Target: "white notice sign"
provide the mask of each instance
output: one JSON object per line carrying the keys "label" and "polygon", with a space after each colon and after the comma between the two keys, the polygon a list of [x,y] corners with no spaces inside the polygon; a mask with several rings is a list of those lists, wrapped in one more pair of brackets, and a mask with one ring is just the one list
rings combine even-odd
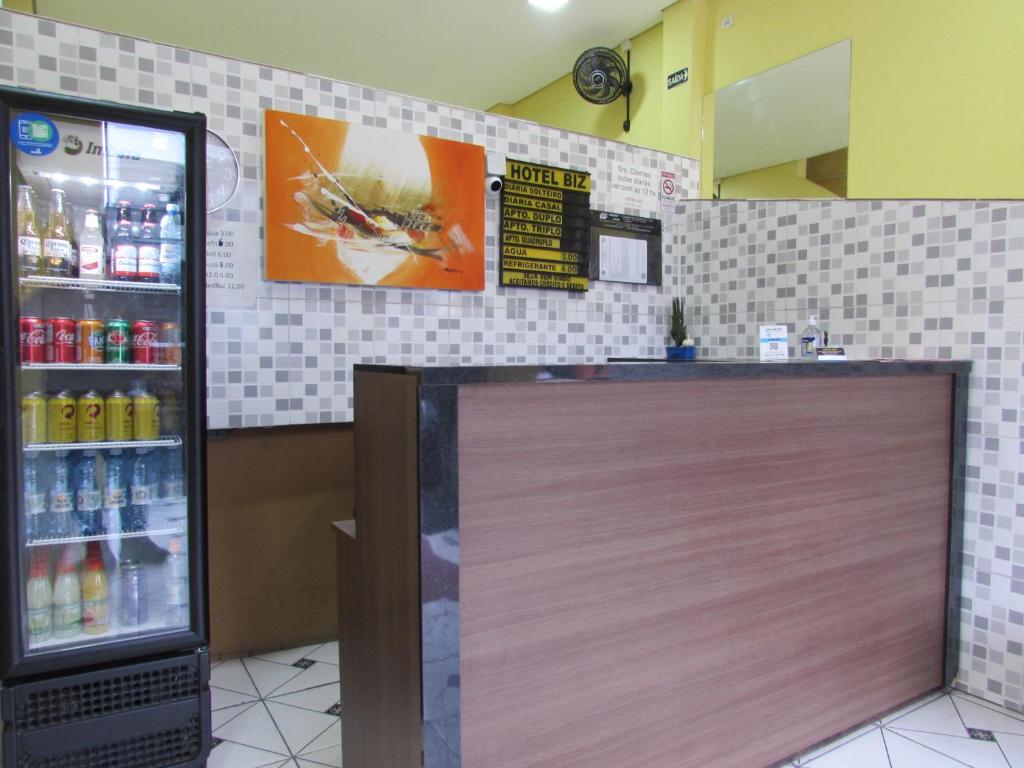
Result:
{"label": "white notice sign", "polygon": [[642,239],[616,237],[602,234],[599,239],[599,275],[601,280],[646,284],[648,260],[647,241]]}
{"label": "white notice sign", "polygon": [[250,245],[246,226],[239,222],[218,221],[208,217],[207,224],[206,265],[206,302],[208,307],[216,309],[225,308],[254,308],[256,304],[256,288],[259,277],[259,252]]}
{"label": "white notice sign", "polygon": [[645,212],[659,211],[661,174],[655,169],[618,162],[612,165],[612,176],[609,188],[611,204],[616,207],[638,209]]}
{"label": "white notice sign", "polygon": [[760,326],[760,362],[784,361],[788,360],[788,331],[786,325],[772,325],[768,326]]}

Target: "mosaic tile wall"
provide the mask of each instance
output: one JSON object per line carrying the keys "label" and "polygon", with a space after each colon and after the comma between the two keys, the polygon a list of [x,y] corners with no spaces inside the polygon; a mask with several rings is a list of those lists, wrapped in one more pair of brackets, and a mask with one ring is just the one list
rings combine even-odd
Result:
{"label": "mosaic tile wall", "polygon": [[[260,282],[254,310],[208,308],[208,411],[210,428],[265,426],[352,420],[351,370],[354,363],[433,364],[574,363],[611,356],[662,355],[667,336],[667,308],[676,288],[678,256],[667,236],[662,288],[598,283],[587,295],[497,287],[496,236],[498,225],[498,201],[488,200],[486,212],[486,290],[478,294]],[[152,107],[206,113],[209,124],[237,153],[242,171],[241,190],[230,206],[214,216],[244,223],[257,260],[262,258],[262,109],[272,108],[480,144],[492,153],[590,171],[594,181],[592,207],[604,208],[612,161],[677,172],[682,197],[695,197],[699,181],[696,161],[487,114],[241,61],[227,59],[0,10],[0,81],[48,91]],[[636,215],[661,215],[654,211],[625,210]],[[664,230],[669,232],[672,215],[663,215]]]}
{"label": "mosaic tile wall", "polygon": [[683,288],[693,317],[690,325],[703,357],[757,357],[759,324],[786,322],[793,340],[806,324],[808,313],[817,313],[835,341],[856,357],[955,358],[975,361],[970,381],[960,687],[1015,710],[1024,710],[1024,397],[1021,386],[1024,361],[1024,202],[915,201],[685,202],[678,233]]}

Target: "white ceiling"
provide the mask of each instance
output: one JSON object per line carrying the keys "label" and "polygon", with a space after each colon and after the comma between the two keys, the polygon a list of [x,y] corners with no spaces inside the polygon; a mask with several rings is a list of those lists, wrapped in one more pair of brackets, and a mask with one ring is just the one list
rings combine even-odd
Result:
{"label": "white ceiling", "polygon": [[451,104],[485,109],[498,102],[515,102],[571,71],[575,58],[588,46],[614,46],[660,22],[660,10],[673,0],[573,0],[553,14],[531,7],[526,0],[231,0],[136,0],[126,6],[123,0],[91,0],[87,2],[36,0],[37,11],[42,15],[206,51],[386,89]]}
{"label": "white ceiling", "polygon": [[714,176],[718,179],[828,152],[848,146],[851,45],[848,39],[718,90],[715,94]]}

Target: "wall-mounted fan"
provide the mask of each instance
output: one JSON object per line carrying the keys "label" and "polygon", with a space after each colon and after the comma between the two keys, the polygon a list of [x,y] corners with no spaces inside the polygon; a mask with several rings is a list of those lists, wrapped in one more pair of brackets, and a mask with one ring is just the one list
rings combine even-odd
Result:
{"label": "wall-mounted fan", "polygon": [[623,124],[624,131],[630,131],[630,96],[633,85],[630,78],[630,46],[625,43],[626,61],[613,49],[602,47],[591,48],[579,56],[573,68],[573,80],[576,90],[586,101],[596,104],[609,104],[624,94],[626,98],[626,118]]}

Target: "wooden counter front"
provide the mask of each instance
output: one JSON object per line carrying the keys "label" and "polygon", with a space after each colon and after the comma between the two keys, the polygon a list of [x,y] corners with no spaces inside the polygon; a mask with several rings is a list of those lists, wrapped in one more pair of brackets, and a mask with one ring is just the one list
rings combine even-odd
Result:
{"label": "wooden counter front", "polygon": [[[433,386],[409,372],[361,370],[357,372],[357,537],[350,542],[343,598],[375,605],[342,610],[342,648],[351,633],[378,633],[376,646],[343,658],[343,693],[350,714],[344,741],[345,762],[360,768],[413,768],[417,748],[427,768],[728,768],[770,765],[944,684],[955,669],[955,627],[949,621],[950,550],[958,551],[959,474],[955,446],[962,438],[962,372],[711,377],[580,380],[556,384],[512,381]],[[419,540],[417,616],[402,590],[382,594],[380,563],[406,574],[413,548],[397,560],[396,541]],[[409,692],[409,673],[396,685],[393,648],[407,655],[410,641],[419,649],[421,689]],[[404,499],[398,489],[407,488],[409,453],[416,453],[418,498]],[[368,549],[375,526],[387,526],[388,551]],[[406,761],[377,759],[396,744],[408,745]],[[416,696],[419,719],[403,707]],[[387,511],[372,499],[388,495]],[[401,430],[417,428],[415,443]]]}

